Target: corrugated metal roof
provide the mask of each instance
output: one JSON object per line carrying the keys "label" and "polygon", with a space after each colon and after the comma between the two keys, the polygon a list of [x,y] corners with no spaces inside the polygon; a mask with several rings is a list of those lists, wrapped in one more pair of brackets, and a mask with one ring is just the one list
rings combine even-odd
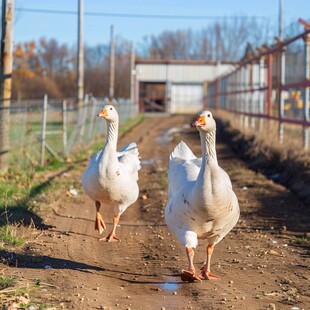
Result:
{"label": "corrugated metal roof", "polygon": [[218,76],[234,68],[235,64],[233,63],[226,63],[217,64],[213,62],[208,62],[198,61],[200,62],[188,61],[184,62],[178,61],[172,61],[160,62],[158,61],[155,63],[151,61],[140,62],[136,61],[136,66],[137,80],[141,82],[164,82],[168,81],[173,82],[189,82],[194,83],[206,81],[212,81]]}

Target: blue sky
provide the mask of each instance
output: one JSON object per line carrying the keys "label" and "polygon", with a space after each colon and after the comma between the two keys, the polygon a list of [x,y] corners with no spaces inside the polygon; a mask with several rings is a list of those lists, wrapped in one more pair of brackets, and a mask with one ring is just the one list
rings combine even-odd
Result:
{"label": "blue sky", "polygon": [[[146,0],[84,0],[84,13],[107,13],[153,15],[202,16],[230,16],[235,15],[264,17],[273,25],[277,25],[279,0],[158,0],[154,1]],[[55,38],[61,43],[66,43],[70,46],[77,43],[77,16],[73,14],[63,13],[48,14],[43,12],[29,12],[27,9],[73,12],[77,10],[78,0],[15,0],[15,8],[14,43],[23,42],[44,37],[48,39]],[[214,19],[167,19],[145,18],[130,18],[107,16],[84,16],[84,42],[90,46],[98,44],[108,44],[110,35],[110,26],[114,24],[115,34],[138,44],[143,41],[143,36],[156,35],[165,30],[192,29],[197,30],[202,28],[210,23],[214,22]],[[310,0],[283,0],[283,9],[284,27],[299,18],[310,19]]]}

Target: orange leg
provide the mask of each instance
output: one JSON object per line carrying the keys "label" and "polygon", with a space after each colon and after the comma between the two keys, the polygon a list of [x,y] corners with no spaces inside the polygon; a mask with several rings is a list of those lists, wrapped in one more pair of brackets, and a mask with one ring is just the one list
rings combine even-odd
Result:
{"label": "orange leg", "polygon": [[201,282],[201,279],[196,274],[195,268],[193,263],[194,253],[194,249],[192,248],[186,248],[186,251],[189,265],[188,270],[182,270],[182,272],[181,277],[182,281],[186,281],[193,282],[193,281],[197,280]]}
{"label": "orange leg", "polygon": [[120,216],[118,215],[116,216],[114,216],[113,222],[113,226],[112,230],[106,238],[100,238],[99,241],[103,241],[104,240],[108,242],[116,241],[120,241],[120,239],[116,237],[115,233],[117,225],[119,221]]}
{"label": "orange leg", "polygon": [[95,226],[95,230],[98,230],[101,235],[102,233],[106,228],[106,226],[99,212],[101,205],[99,201],[97,201],[95,202],[96,206],[96,213]]}
{"label": "orange leg", "polygon": [[214,249],[214,245],[210,245],[210,243],[207,247],[206,251],[207,253],[207,261],[205,265],[201,270],[201,272],[199,276],[200,278],[204,278],[209,280],[214,279],[218,279],[220,278],[213,274],[212,274],[210,270],[211,257]]}

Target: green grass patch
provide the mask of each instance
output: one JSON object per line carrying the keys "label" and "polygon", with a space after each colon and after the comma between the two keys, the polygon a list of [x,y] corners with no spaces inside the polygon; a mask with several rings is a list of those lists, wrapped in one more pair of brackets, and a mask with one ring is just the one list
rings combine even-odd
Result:
{"label": "green grass patch", "polygon": [[51,157],[48,161],[48,163],[44,166],[37,166],[35,169],[36,172],[53,171],[60,169],[61,169],[67,166],[67,164],[66,163],[61,161],[54,157]]}
{"label": "green grass patch", "polygon": [[120,124],[119,133],[119,135],[122,135],[128,131],[132,128],[141,123],[145,120],[145,116],[141,114],[139,114],[139,115],[133,118],[129,119],[125,121]]}
{"label": "green grass patch", "polygon": [[9,171],[6,175],[0,176],[0,210],[7,208],[11,206],[16,205],[16,202],[19,201],[29,194],[31,188],[33,184],[33,180],[34,174],[29,171],[26,173],[15,171]]}
{"label": "green grass patch", "polygon": [[7,278],[3,276],[0,276],[0,290],[6,289],[6,288],[14,286],[14,285],[16,281],[16,280],[11,278]]}
{"label": "green grass patch", "polygon": [[4,226],[0,228],[0,241],[5,244],[7,245],[20,246],[24,244],[24,240],[23,240],[17,236],[16,229],[17,228],[13,225],[4,225]]}
{"label": "green grass patch", "polygon": [[309,236],[299,237],[300,236],[296,237],[298,236],[295,237],[292,239],[294,243],[296,243],[300,245],[310,246],[310,238]]}

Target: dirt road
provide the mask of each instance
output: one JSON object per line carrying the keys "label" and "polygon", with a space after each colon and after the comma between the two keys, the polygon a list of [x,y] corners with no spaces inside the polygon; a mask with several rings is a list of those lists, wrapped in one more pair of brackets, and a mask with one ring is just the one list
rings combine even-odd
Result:
{"label": "dirt road", "polygon": [[[199,137],[195,128],[189,128],[191,118],[187,116],[151,117],[119,139],[119,148],[132,140],[137,142],[142,160],[139,183],[140,187],[140,199],[122,215],[117,233],[122,242],[107,243],[98,241],[99,235],[94,231],[95,208],[79,186],[81,174],[88,162],[82,162],[79,170],[72,170],[59,176],[62,186],[45,196],[45,223],[52,226],[49,230],[45,230],[32,241],[28,243],[24,253],[18,257],[17,265],[9,271],[26,283],[36,281],[41,285],[33,292],[32,301],[35,305],[43,304],[60,309],[249,309],[310,309],[309,251],[297,242],[302,242],[302,232],[309,231],[309,215],[301,203],[285,188],[248,169],[225,144],[218,139],[217,148],[219,163],[229,174],[240,203],[241,213],[240,221],[232,232],[214,248],[212,271],[219,276],[220,280],[197,283],[181,283],[180,270],[188,267],[185,251],[167,229],[164,219],[164,210],[167,199],[167,185],[166,172],[169,153],[180,140],[184,140],[192,149],[196,155],[200,155]],[[195,258],[196,268],[201,268],[205,259],[205,244],[199,243]],[[110,231],[112,221],[112,214],[105,213],[102,207],[103,215]],[[78,196],[67,196],[66,192],[73,185],[78,191]]]}

